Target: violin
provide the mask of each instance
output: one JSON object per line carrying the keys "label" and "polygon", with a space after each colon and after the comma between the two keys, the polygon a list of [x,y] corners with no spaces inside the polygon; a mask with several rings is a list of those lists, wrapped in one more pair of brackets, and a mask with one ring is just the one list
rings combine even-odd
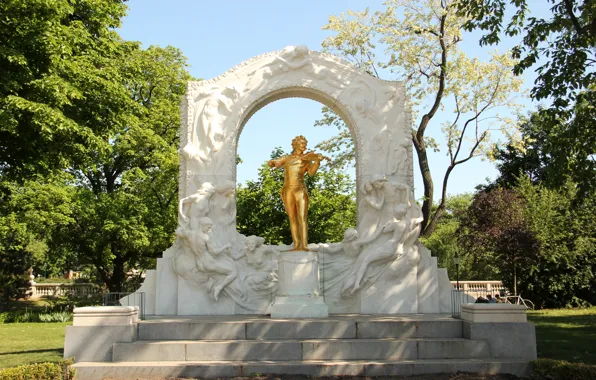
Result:
{"label": "violin", "polygon": [[300,157],[300,160],[304,161],[308,161],[319,160],[319,161],[324,160],[330,161],[332,160],[328,157],[313,151],[311,151],[306,153]]}

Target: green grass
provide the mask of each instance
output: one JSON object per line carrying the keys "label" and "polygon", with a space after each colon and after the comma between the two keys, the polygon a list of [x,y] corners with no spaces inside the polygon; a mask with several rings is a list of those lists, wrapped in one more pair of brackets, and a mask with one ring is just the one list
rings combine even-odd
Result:
{"label": "green grass", "polygon": [[56,362],[62,360],[65,331],[65,327],[72,322],[66,322],[64,323],[26,323],[0,324],[0,368],[11,367],[26,364],[45,362]]}
{"label": "green grass", "polygon": [[528,320],[536,324],[538,358],[549,358],[596,365],[596,307],[584,309],[561,309],[534,311],[528,313]]}

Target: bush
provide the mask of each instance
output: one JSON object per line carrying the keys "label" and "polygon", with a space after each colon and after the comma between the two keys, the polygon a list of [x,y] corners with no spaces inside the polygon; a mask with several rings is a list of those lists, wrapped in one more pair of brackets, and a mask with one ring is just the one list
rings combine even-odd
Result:
{"label": "bush", "polygon": [[68,311],[47,312],[40,310],[32,311],[26,310],[24,311],[19,311],[0,313],[0,323],[31,323],[40,322],[44,323],[63,322],[67,322],[72,320],[72,313]]}
{"label": "bush", "polygon": [[46,323],[59,322],[67,322],[72,320],[72,314],[69,312],[55,312],[53,313],[43,313],[39,314],[39,321],[42,322]]}
{"label": "bush", "polygon": [[566,361],[550,359],[539,359],[531,362],[532,368],[532,378],[537,379],[568,380],[591,380],[596,379],[596,365],[589,365],[581,363],[571,363]]}
{"label": "bush", "polygon": [[45,363],[26,365],[0,370],[0,380],[70,380],[74,379],[74,369],[71,367],[72,363],[72,359],[68,359],[57,363]]}

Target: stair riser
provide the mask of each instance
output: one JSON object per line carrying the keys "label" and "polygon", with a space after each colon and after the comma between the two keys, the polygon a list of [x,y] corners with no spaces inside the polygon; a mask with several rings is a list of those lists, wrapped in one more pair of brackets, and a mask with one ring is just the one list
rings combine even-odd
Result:
{"label": "stair riser", "polygon": [[237,323],[139,323],[139,340],[221,340],[240,339],[257,340],[280,339],[347,339],[394,338],[398,339],[419,338],[459,338],[463,337],[462,326],[462,321],[405,321],[401,322],[389,321],[356,322],[352,321],[288,321]]}
{"label": "stair riser", "polygon": [[210,365],[182,364],[168,365],[164,363],[157,364],[151,363],[124,363],[120,364],[104,363],[96,363],[92,365],[75,364],[77,378],[88,380],[100,380],[106,378],[129,379],[157,379],[182,377],[187,378],[215,378],[249,376],[255,374],[296,374],[316,376],[408,376],[435,373],[450,373],[465,372],[483,374],[510,373],[519,376],[528,376],[530,368],[528,363],[513,362],[463,362],[421,363],[383,363],[373,364],[351,363],[327,363],[323,364],[301,363],[288,364],[278,363],[257,363]]}
{"label": "stair riser", "polygon": [[346,341],[337,341],[305,342],[261,342],[257,341],[229,342],[182,342],[164,343],[138,342],[133,344],[127,343],[114,343],[113,362],[129,361],[248,361],[252,360],[281,361],[304,360],[393,360],[418,359],[488,358],[490,354],[488,344],[484,341],[463,340],[453,341]]}

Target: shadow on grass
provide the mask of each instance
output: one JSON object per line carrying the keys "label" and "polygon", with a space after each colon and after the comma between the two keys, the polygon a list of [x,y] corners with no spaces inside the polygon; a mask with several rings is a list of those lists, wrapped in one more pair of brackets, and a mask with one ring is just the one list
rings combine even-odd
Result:
{"label": "shadow on grass", "polygon": [[36,353],[54,353],[62,355],[63,353],[63,349],[61,348],[56,348],[54,349],[46,349],[32,350],[20,351],[4,352],[0,352],[0,356],[5,355],[29,354]]}
{"label": "shadow on grass", "polygon": [[528,316],[529,321],[536,324],[536,334],[537,340],[538,356],[542,358],[549,358],[574,362],[582,362],[586,364],[596,364],[596,313],[573,315],[571,311],[569,315],[549,315],[549,312],[544,313],[538,313]]}

